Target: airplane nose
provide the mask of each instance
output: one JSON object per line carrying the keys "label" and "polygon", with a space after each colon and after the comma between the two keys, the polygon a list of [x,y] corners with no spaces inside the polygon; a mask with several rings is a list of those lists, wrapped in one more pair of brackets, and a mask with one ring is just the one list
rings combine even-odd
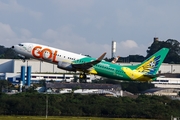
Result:
{"label": "airplane nose", "polygon": [[10,47],[13,48],[14,48],[14,46]]}

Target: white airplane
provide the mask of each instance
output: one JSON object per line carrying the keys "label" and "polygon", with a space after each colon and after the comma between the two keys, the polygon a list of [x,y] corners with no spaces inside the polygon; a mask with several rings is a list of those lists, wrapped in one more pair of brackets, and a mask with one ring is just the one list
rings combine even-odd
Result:
{"label": "white airplane", "polygon": [[151,81],[156,79],[156,74],[160,66],[167,54],[169,50],[168,48],[163,48],[150,57],[140,64],[134,66],[128,65],[130,66],[122,66],[115,64],[117,60],[119,57],[116,58],[111,62],[104,61],[103,59],[106,54],[107,53],[104,53],[98,58],[97,59],[74,53],[59,49],[43,45],[32,43],[20,43],[20,44],[12,46],[12,47],[16,52],[22,56],[31,58],[47,62],[54,64],[56,64],[58,68],[63,69],[68,71],[72,71],[77,72],[75,71],[80,71],[80,78],[86,78],[86,74],[93,74],[102,76],[114,79],[123,80],[144,81]]}

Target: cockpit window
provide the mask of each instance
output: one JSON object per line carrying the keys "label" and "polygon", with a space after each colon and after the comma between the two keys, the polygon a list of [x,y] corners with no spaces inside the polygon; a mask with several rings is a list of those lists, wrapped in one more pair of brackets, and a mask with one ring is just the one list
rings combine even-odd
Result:
{"label": "cockpit window", "polygon": [[18,44],[19,46],[23,46],[23,44]]}

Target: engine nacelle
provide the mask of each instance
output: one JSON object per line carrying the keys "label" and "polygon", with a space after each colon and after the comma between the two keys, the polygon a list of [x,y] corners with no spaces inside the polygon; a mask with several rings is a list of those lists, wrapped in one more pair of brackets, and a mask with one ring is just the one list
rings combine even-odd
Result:
{"label": "engine nacelle", "polygon": [[73,67],[71,63],[59,61],[57,66],[58,68],[70,71],[76,71]]}

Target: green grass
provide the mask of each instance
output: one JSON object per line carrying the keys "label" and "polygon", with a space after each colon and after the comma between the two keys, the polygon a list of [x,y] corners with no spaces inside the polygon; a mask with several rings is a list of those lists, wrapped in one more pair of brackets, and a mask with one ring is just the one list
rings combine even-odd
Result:
{"label": "green grass", "polygon": [[0,116],[0,120],[150,120],[151,119],[145,119],[129,118],[111,118],[95,117],[66,117],[62,116],[56,117],[58,116],[52,117],[54,116],[48,116],[47,119],[46,118],[45,116]]}

